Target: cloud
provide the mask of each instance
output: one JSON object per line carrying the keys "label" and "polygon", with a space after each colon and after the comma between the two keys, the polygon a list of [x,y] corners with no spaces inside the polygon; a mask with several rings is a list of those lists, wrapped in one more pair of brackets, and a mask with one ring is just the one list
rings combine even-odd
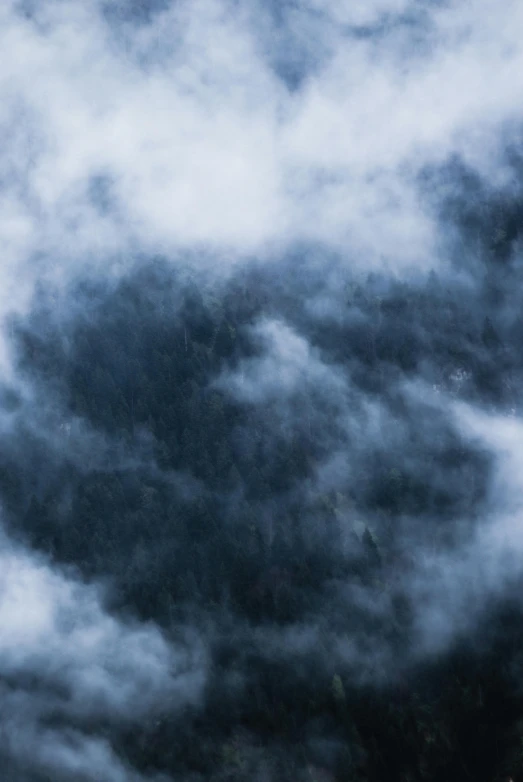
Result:
{"label": "cloud", "polygon": [[[479,642],[479,634],[487,617],[496,613],[506,600],[513,599],[523,574],[521,561],[523,490],[521,482],[521,419],[485,411],[468,403],[439,397],[433,400],[436,407],[442,404],[454,417],[461,434],[494,459],[486,488],[486,501],[478,518],[471,509],[469,518],[453,518],[454,538],[451,546],[437,545],[429,530],[424,530],[415,519],[402,529],[403,544],[411,554],[411,566],[403,572],[392,571],[390,575],[408,598],[413,612],[413,624],[409,650],[410,662],[440,657],[465,640]],[[431,395],[426,388],[423,397],[428,401]]]}
{"label": "cloud", "polygon": [[137,780],[142,778],[122,761],[104,733],[109,725],[114,730],[162,715],[166,709],[179,711],[200,701],[206,676],[205,652],[198,639],[189,635],[177,645],[169,644],[154,625],[143,625],[111,616],[104,607],[99,589],[81,582],[76,575],[58,571],[41,558],[15,547],[3,536],[2,545],[0,587],[0,624],[3,630],[0,645],[3,727],[0,749],[18,769],[41,770],[57,779],[77,778],[84,780]]}
{"label": "cloud", "polygon": [[[4,722],[0,749],[16,775],[115,781],[150,779],[154,763],[135,764],[124,744],[168,710],[177,726],[158,753],[161,768],[186,768],[172,748],[203,734],[201,756],[211,758],[240,713],[265,726],[262,701],[274,683],[265,668],[282,663],[281,696],[307,735],[330,743],[324,753],[330,771],[336,764],[337,730],[312,724],[299,703],[337,675],[353,683],[389,683],[413,664],[439,659],[465,637],[474,640],[484,616],[504,603],[520,578],[520,419],[506,416],[508,400],[518,396],[519,231],[488,202],[518,195],[513,151],[522,138],[523,10],[520,3],[462,2],[349,1],[165,0],[137,4],[52,0],[44,4],[7,0],[0,10],[0,45],[6,57],[0,80],[0,227],[4,239],[0,269],[0,363],[4,380],[0,480],[8,495],[10,528],[32,540],[26,494],[49,515],[45,532],[63,555],[125,590],[128,609],[151,616],[150,624],[109,612],[101,589],[6,537],[0,558],[0,669]],[[189,742],[180,752],[197,775],[222,774],[220,760],[207,767]],[[110,530],[111,542],[92,544],[92,528],[71,531],[72,508],[99,530]],[[474,219],[463,209],[465,172],[477,186],[469,203]],[[278,750],[251,772],[267,779]],[[183,716],[195,707],[202,718],[194,734]],[[28,348],[21,337],[23,322],[37,339]],[[165,270],[141,274],[164,257]],[[194,288],[185,301],[188,268]],[[97,282],[86,294],[76,282]],[[482,413],[487,397],[497,414]],[[172,629],[163,635],[153,618]],[[172,473],[156,464],[174,462]]]}
{"label": "cloud", "polygon": [[262,401],[275,401],[281,406],[283,399],[307,388],[320,387],[323,394],[327,394],[329,389],[338,394],[342,392],[344,387],[343,380],[334,369],[326,366],[304,338],[296,333],[287,325],[280,321],[266,319],[256,324],[251,330],[252,338],[259,343],[262,353],[261,357],[243,360],[235,371],[219,378],[216,382],[217,388],[226,388],[238,399],[256,404]]}
{"label": "cloud", "polygon": [[[324,5],[311,30],[304,23],[316,5],[283,6],[279,26],[263,13],[257,29],[259,7],[245,3],[234,10],[225,0],[174,3],[158,10],[146,24],[109,23],[98,5],[70,2],[50,3],[25,17],[14,2],[4,4],[0,34],[8,64],[0,80],[5,144],[1,158],[3,182],[0,216],[6,238],[3,277],[17,294],[12,277],[34,279],[34,270],[68,276],[106,266],[108,258],[139,248],[147,252],[168,252],[197,245],[228,254],[232,262],[244,254],[278,252],[298,241],[319,241],[345,251],[352,264],[434,264],[436,226],[420,202],[416,179],[423,167],[458,154],[493,181],[503,175],[502,153],[521,117],[518,107],[522,51],[517,34],[521,20],[520,4],[511,1],[500,16],[491,0],[483,0],[479,9],[456,3],[424,6],[423,21],[403,17],[409,8],[405,2]],[[298,90],[289,90],[273,67],[274,52],[267,48],[270,35],[304,36],[313,50],[312,32],[329,41],[327,52]],[[397,20],[374,35],[355,36],[350,25],[374,25],[384,14]]]}
{"label": "cloud", "polygon": [[341,25],[361,26],[374,25],[385,17],[387,20],[392,19],[409,10],[409,0],[377,0],[367,3],[358,1],[353,3],[347,2],[336,3],[329,0],[325,3],[321,3],[316,0],[309,0],[303,4],[302,8],[326,15],[334,23]]}

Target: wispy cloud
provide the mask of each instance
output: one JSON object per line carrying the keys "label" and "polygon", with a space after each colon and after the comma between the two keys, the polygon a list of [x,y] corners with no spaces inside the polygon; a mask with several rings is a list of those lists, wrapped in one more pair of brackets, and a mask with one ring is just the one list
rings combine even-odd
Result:
{"label": "wispy cloud", "polygon": [[73,773],[86,780],[123,780],[140,778],[118,756],[104,732],[110,726],[122,726],[161,716],[166,708],[179,710],[200,700],[206,677],[205,652],[198,640],[190,635],[177,648],[166,641],[155,627],[124,621],[107,614],[98,589],[81,582],[76,575],[58,572],[42,559],[10,545],[4,536],[2,546],[0,588],[0,625],[3,631],[0,646],[0,675],[2,679],[2,731],[0,749],[18,769],[40,770],[58,779],[70,779]]}

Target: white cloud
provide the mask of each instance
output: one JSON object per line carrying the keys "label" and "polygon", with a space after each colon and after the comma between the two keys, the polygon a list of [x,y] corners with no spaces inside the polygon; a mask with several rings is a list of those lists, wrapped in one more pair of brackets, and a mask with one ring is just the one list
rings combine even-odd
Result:
{"label": "white cloud", "polygon": [[[521,120],[523,48],[518,32],[523,22],[521,4],[509,1],[502,15],[491,0],[473,6],[456,3],[426,8],[424,25],[394,23],[366,38],[352,37],[345,24],[374,24],[385,13],[399,14],[412,7],[402,0],[328,5],[315,21],[325,50],[300,89],[290,92],[272,69],[267,40],[271,29],[264,15],[258,31],[255,11],[246,3],[234,12],[225,0],[174,3],[147,26],[126,25],[115,32],[106,23],[97,5],[72,1],[41,6],[31,21],[16,13],[14,3],[4,4],[0,28],[0,43],[6,55],[0,86],[7,143],[0,154],[0,167],[4,172],[0,219],[5,237],[6,276],[31,275],[31,252],[39,252],[70,275],[82,265],[103,267],[108,256],[138,248],[170,252],[189,246],[204,246],[235,257],[244,253],[263,253],[305,238],[344,248],[354,262],[366,265],[392,259],[396,265],[424,262],[434,247],[434,226],[420,205],[413,179],[426,162],[440,162],[455,151],[494,179],[501,170],[498,152],[505,146],[507,129]],[[313,36],[303,19],[312,12],[310,2],[283,14],[290,36]],[[96,176],[106,176],[113,207],[104,213],[89,198],[89,181]]]}
{"label": "white cloud", "polygon": [[[138,775],[125,768],[103,735],[104,725],[139,722],[153,717],[167,707],[170,711],[180,709],[199,700],[205,680],[206,666],[205,654],[197,638],[187,635],[185,644],[178,647],[168,644],[156,627],[118,620],[105,611],[98,589],[50,568],[46,562],[14,548],[3,538],[0,559],[0,675],[9,686],[2,695],[3,729],[1,749],[22,767],[39,768],[59,780],[75,772],[81,780],[116,780],[139,779]],[[93,731],[93,723],[102,731],[100,735]],[[51,727],[51,716],[55,723],[66,727]]]}
{"label": "white cloud", "polygon": [[445,651],[457,640],[473,634],[479,622],[494,605],[508,595],[514,596],[514,586],[523,576],[523,488],[522,478],[523,454],[521,447],[523,431],[523,422],[514,418],[489,414],[463,403],[455,403],[454,410],[458,423],[465,436],[474,438],[478,446],[491,453],[494,459],[494,470],[487,491],[487,506],[480,519],[465,520],[463,540],[450,551],[436,551],[427,546],[416,549],[416,570],[403,576],[404,586],[413,604],[418,647],[414,647],[415,654],[438,654]]}
{"label": "white cloud", "polygon": [[324,393],[344,394],[345,388],[343,378],[337,374],[336,370],[323,363],[319,354],[311,349],[307,341],[282,321],[263,319],[253,329],[253,337],[258,340],[263,352],[260,357],[243,360],[237,370],[223,376],[217,381],[217,385],[228,389],[236,398],[253,403],[276,401],[282,403],[292,395],[307,388],[320,387]]}
{"label": "white cloud", "polygon": [[369,2],[362,0],[318,0],[307,0],[303,3],[304,7],[326,15],[335,23],[343,25],[372,25],[377,23],[385,16],[398,15],[409,9],[409,0],[373,0]]}

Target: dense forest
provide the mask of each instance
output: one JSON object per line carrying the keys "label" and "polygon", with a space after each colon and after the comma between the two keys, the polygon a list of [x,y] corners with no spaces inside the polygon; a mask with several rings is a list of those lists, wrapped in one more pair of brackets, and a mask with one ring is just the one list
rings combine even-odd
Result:
{"label": "dense forest", "polygon": [[0,3],[0,540],[0,782],[523,782],[523,3],[519,0],[185,0],[6,0]]}
{"label": "dense forest", "polygon": [[[221,280],[173,266],[163,257],[150,258],[110,285],[84,278],[65,290],[40,285],[29,314],[12,318],[9,330],[18,383],[4,383],[2,398],[5,419],[0,456],[0,484],[9,535],[78,579],[103,583],[105,610],[128,621],[155,623],[169,643],[187,645],[186,677],[196,662],[191,633],[205,648],[205,679],[199,698],[154,703],[150,714],[135,725],[74,714],[77,731],[110,739],[113,751],[147,778],[191,780],[383,781],[462,780],[501,782],[523,780],[523,724],[521,579],[516,568],[503,582],[501,560],[492,585],[468,593],[467,582],[483,578],[483,547],[472,544],[486,519],[497,512],[492,494],[494,457],[485,443],[461,427],[451,404],[474,405],[488,415],[517,416],[521,409],[521,202],[502,193],[486,194],[462,172],[463,194],[445,202],[453,227],[448,244],[450,271],[402,279],[383,273],[352,273],[340,257],[328,256],[315,266],[306,247],[268,266],[253,261]],[[38,677],[17,686],[42,688],[51,702],[42,719],[49,726],[74,719],[55,705]],[[9,779],[26,779],[15,763]]]}

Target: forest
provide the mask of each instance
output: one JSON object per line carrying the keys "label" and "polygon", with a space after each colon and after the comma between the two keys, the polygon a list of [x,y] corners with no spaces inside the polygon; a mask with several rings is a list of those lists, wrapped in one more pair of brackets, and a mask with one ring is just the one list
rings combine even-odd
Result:
{"label": "forest", "polygon": [[[13,317],[9,330],[20,383],[2,388],[2,405],[11,425],[4,427],[0,457],[0,484],[9,535],[61,567],[72,568],[76,578],[105,584],[105,606],[112,614],[157,625],[169,643],[188,644],[187,629],[202,639],[208,656],[202,696],[182,707],[160,701],[138,725],[106,724],[81,714],[74,717],[86,735],[108,735],[115,752],[143,774],[181,780],[304,780],[358,782],[471,779],[498,782],[523,779],[523,729],[521,576],[511,570],[502,589],[467,592],[466,582],[481,577],[483,549],[474,547],[457,584],[452,570],[492,508],[493,454],[456,423],[447,400],[511,417],[519,411],[522,370],[520,205],[499,194],[470,193],[470,182],[464,196],[445,206],[453,214],[461,252],[450,252],[454,274],[443,280],[435,273],[406,282],[382,273],[352,274],[336,257],[324,258],[315,271],[306,247],[270,267],[253,262],[224,280],[213,280],[155,256],[112,285],[82,279],[65,293],[39,286],[28,317]],[[474,286],[467,279],[467,242],[480,238],[481,270],[475,257]],[[72,719],[50,704],[45,722]],[[439,591],[458,603],[464,591],[466,604],[454,612]],[[438,622],[438,611],[447,612],[444,631]]]}
{"label": "forest", "polygon": [[0,15],[0,782],[523,782],[523,2],[517,0],[81,0],[2,0]]}

